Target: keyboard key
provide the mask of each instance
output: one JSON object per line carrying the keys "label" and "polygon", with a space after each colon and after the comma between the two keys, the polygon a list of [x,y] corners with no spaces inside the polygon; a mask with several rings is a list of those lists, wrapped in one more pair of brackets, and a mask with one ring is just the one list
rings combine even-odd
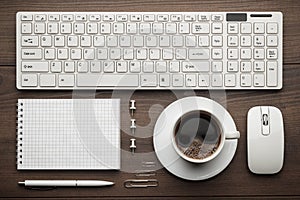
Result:
{"label": "keyboard key", "polygon": [[36,14],[35,17],[35,21],[46,21],[47,18],[45,14]]}
{"label": "keyboard key", "polygon": [[143,72],[148,73],[152,73],[154,70],[154,63],[151,61],[147,61],[143,62]]}
{"label": "keyboard key", "polygon": [[236,75],[234,74],[225,74],[225,86],[228,87],[234,87],[236,84]]}
{"label": "keyboard key", "polygon": [[270,34],[277,34],[278,32],[278,24],[276,23],[267,23],[267,33]]}
{"label": "keyboard key", "polygon": [[223,45],[223,37],[218,35],[214,35],[216,36],[212,36],[212,46],[215,47],[222,47]]}
{"label": "keyboard key", "polygon": [[223,30],[223,24],[221,23],[212,23],[212,33],[215,34],[222,34]]}
{"label": "keyboard key", "polygon": [[218,14],[216,15],[212,15],[211,18],[212,21],[223,21],[223,15]]}
{"label": "keyboard key", "polygon": [[[124,74],[120,75],[114,74],[77,74],[77,86],[80,87],[94,87],[98,86],[99,87],[135,87],[139,86],[139,78],[137,74],[136,75],[132,74]],[[155,82],[150,82],[150,77],[153,77],[153,75],[147,75],[147,79],[144,84],[149,83],[150,86],[154,85],[154,83],[156,84],[156,78],[155,80],[154,78]]]}
{"label": "keyboard key", "polygon": [[127,62],[122,61],[118,61],[116,64],[116,71],[120,73],[126,73],[127,71]]}
{"label": "keyboard key", "polygon": [[105,14],[103,17],[103,21],[107,21],[111,22],[115,20],[115,15],[113,14]]}
{"label": "keyboard key", "polygon": [[170,85],[170,75],[168,74],[160,74],[159,77],[159,86],[164,87],[169,87]]}
{"label": "keyboard key", "polygon": [[252,84],[252,78],[251,74],[247,73],[245,74],[241,74],[241,87],[250,87]]}
{"label": "keyboard key", "polygon": [[130,15],[130,20],[133,22],[138,22],[142,20],[142,16],[139,14],[134,14]]}
{"label": "keyboard key", "polygon": [[265,80],[264,74],[254,74],[254,86],[257,87],[262,87],[266,84],[264,84]]}
{"label": "keyboard key", "polygon": [[100,26],[100,33],[105,34],[110,34],[111,32],[111,27],[110,23],[101,23]]}
{"label": "keyboard key", "polygon": [[196,19],[196,15],[194,14],[185,14],[184,16],[184,20],[187,21],[195,21]]}
{"label": "keyboard key", "polygon": [[243,35],[242,37],[241,35],[241,41],[240,42],[242,47],[250,47],[251,45],[251,40],[252,42],[251,37],[252,36],[247,35]]}
{"label": "keyboard key", "polygon": [[48,20],[51,21],[59,21],[60,19],[60,15],[58,14],[52,14],[48,15]]}
{"label": "keyboard key", "polygon": [[190,48],[189,51],[189,59],[194,60],[208,60],[209,58],[210,52],[209,54],[209,49],[207,48]]}
{"label": "keyboard key", "polygon": [[85,14],[76,14],[75,16],[75,20],[78,21],[86,21],[87,19],[87,15]]}
{"label": "keyboard key", "polygon": [[174,73],[179,72],[180,72],[180,62],[174,61],[170,61],[169,66],[170,64],[170,72],[176,72]]}
{"label": "keyboard key", "polygon": [[218,60],[223,58],[223,49],[217,48],[213,48],[212,51],[212,58]]}
{"label": "keyboard key", "polygon": [[254,36],[254,46],[257,47],[263,47],[265,44],[264,40],[264,36]]}
{"label": "keyboard key", "polygon": [[62,17],[62,21],[73,21],[74,19],[74,15],[70,14],[63,14]]}
{"label": "keyboard key", "polygon": [[277,51],[277,49],[267,49],[267,59],[273,60],[278,58]]}
{"label": "keyboard key", "polygon": [[198,16],[198,20],[201,21],[209,21],[210,19],[210,15],[208,14],[201,14]]}
{"label": "keyboard key", "polygon": [[238,72],[239,66],[239,65],[238,61],[228,61],[227,64],[227,71],[230,72]]}
{"label": "keyboard key", "polygon": [[21,41],[21,45],[24,47],[37,47],[39,43],[38,40],[38,36],[22,36]]}
{"label": "keyboard key", "polygon": [[171,21],[178,22],[178,21],[182,21],[182,15],[180,14],[172,14],[171,17]]}
{"label": "keyboard key", "polygon": [[43,87],[55,87],[56,85],[56,75],[54,74],[40,74],[40,86]]}
{"label": "keyboard key", "polygon": [[227,33],[228,32],[230,34],[238,34],[239,31],[237,30],[239,30],[238,25],[238,23],[228,23]]}
{"label": "keyboard key", "polygon": [[157,76],[154,74],[142,74],[141,77],[141,87],[156,87],[157,85]]}
{"label": "keyboard key", "polygon": [[92,21],[100,21],[101,19],[101,15],[99,14],[93,14],[89,15],[89,20]]}
{"label": "keyboard key", "polygon": [[159,61],[157,62],[156,63],[156,72],[161,73],[167,72],[167,63],[164,61]]}
{"label": "keyboard key", "polygon": [[241,48],[240,56],[241,54],[241,59],[244,60],[248,60],[252,58],[252,50],[249,48],[243,48],[242,50]]}
{"label": "keyboard key", "polygon": [[227,43],[228,41],[228,46],[231,47],[237,47],[239,44],[238,40],[238,36],[234,36],[230,35],[232,36],[228,36]]}
{"label": "keyboard key", "polygon": [[62,63],[59,61],[54,61],[50,63],[50,68],[51,72],[58,73],[62,71]]}
{"label": "keyboard key", "polygon": [[209,74],[200,74],[198,77],[199,82],[198,80],[198,85],[201,87],[206,87],[210,86],[210,78]]}
{"label": "keyboard key", "polygon": [[91,61],[90,64],[90,70],[91,72],[95,72],[96,73],[101,72],[101,62],[97,61]]}
{"label": "keyboard key", "polygon": [[73,74],[67,74],[65,75],[59,75],[58,78],[59,76],[58,81],[58,86],[63,87],[73,87],[75,82],[75,79]]}
{"label": "keyboard key", "polygon": [[251,72],[252,68],[251,62],[249,61],[242,61],[241,64],[241,72]]}
{"label": "keyboard key", "polygon": [[254,71],[257,72],[264,72],[265,70],[265,65],[264,61],[256,61],[253,63],[254,67]]}
{"label": "keyboard key", "polygon": [[22,62],[22,66],[21,71],[24,72],[48,72],[49,70],[49,66],[48,62],[38,61],[34,61],[30,62]]}
{"label": "keyboard key", "polygon": [[267,86],[274,87],[276,87],[278,82],[278,65],[276,61],[271,61],[267,62]]}
{"label": "keyboard key", "polygon": [[261,22],[257,23],[254,23],[254,33],[257,34],[262,34],[266,31],[264,30],[265,28],[265,24]]}
{"label": "keyboard key", "polygon": [[141,63],[138,61],[134,61],[130,62],[130,72],[137,73],[139,73],[141,70]]}
{"label": "keyboard key", "polygon": [[78,61],[77,64],[77,71],[80,73],[84,73],[88,72],[88,63],[85,61]]}
{"label": "keyboard key", "polygon": [[271,35],[267,36],[267,46],[271,47],[275,47],[278,46],[278,37],[274,35]]}
{"label": "keyboard key", "polygon": [[45,25],[44,23],[35,23],[34,26],[34,33],[38,34],[42,34],[45,33],[45,28],[46,30]]}
{"label": "keyboard key", "polygon": [[27,60],[37,60],[42,59],[42,49],[22,49],[21,51],[21,55],[22,59]]}
{"label": "keyboard key", "polygon": [[197,85],[197,81],[196,76],[197,78],[196,74],[186,74],[185,77],[185,85],[188,87],[195,87]]}
{"label": "keyboard key", "polygon": [[33,15],[31,14],[22,14],[21,17],[21,21],[32,21],[33,19]]}
{"label": "keyboard key", "polygon": [[64,62],[64,71],[68,73],[69,71],[70,73],[75,71],[75,63],[72,61],[68,61]]}
{"label": "keyboard key", "polygon": [[38,83],[37,74],[22,74],[21,79],[21,85],[25,87],[34,87],[38,86]]}
{"label": "keyboard key", "polygon": [[264,59],[265,57],[265,50],[263,49],[254,49],[254,59],[261,60],[259,59]]}
{"label": "keyboard key", "polygon": [[61,27],[60,30],[62,34],[70,34],[72,31],[72,24],[70,23],[61,23]]}
{"label": "keyboard key", "polygon": [[169,20],[169,15],[165,14],[159,14],[157,17],[157,21],[165,22]]}
{"label": "keyboard key", "polygon": [[151,14],[147,14],[145,15],[144,16],[144,21],[150,22],[155,21],[155,15]]}
{"label": "keyboard key", "polygon": [[192,72],[208,72],[210,68],[209,63],[208,61],[195,61],[191,62],[183,61],[182,64],[182,72],[189,72],[187,73]]}
{"label": "keyboard key", "polygon": [[48,25],[47,30],[49,34],[56,34],[60,31],[58,30],[59,28],[58,27],[58,23],[48,23]]}
{"label": "keyboard key", "polygon": [[177,87],[183,87],[184,85],[184,76],[181,74],[173,74],[172,77],[172,86]]}
{"label": "keyboard key", "polygon": [[223,85],[223,78],[222,74],[219,74],[215,73],[217,74],[212,74],[212,86],[215,87],[222,87]]}
{"label": "keyboard key", "polygon": [[251,23],[247,23],[243,22],[240,26],[241,26],[241,33],[244,34],[251,34],[252,30],[252,24]]}
{"label": "keyboard key", "polygon": [[32,24],[30,23],[22,23],[21,32],[23,34],[31,34],[32,32]]}
{"label": "keyboard key", "polygon": [[193,23],[192,26],[192,33],[197,34],[208,34],[209,32],[209,23]]}
{"label": "keyboard key", "polygon": [[237,48],[235,49],[228,49],[227,58],[231,60],[233,60],[238,59],[239,55],[239,52]]}
{"label": "keyboard key", "polygon": [[189,23],[179,23],[179,33],[182,34],[188,34],[190,32],[189,27]]}

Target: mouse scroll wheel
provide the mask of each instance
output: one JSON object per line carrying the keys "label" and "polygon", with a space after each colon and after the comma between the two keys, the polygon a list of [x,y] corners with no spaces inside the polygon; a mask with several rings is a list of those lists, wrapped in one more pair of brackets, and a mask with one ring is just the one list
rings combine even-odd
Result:
{"label": "mouse scroll wheel", "polygon": [[263,114],[263,125],[266,126],[268,125],[269,121],[268,115],[267,114]]}

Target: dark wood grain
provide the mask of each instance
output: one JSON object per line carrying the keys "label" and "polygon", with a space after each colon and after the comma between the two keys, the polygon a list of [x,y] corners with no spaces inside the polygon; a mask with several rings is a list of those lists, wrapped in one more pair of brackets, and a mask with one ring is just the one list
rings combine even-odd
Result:
{"label": "dark wood grain", "polygon": [[[232,115],[241,133],[237,152],[232,162],[224,172],[214,178],[205,181],[195,182],[185,181],[174,176],[164,169],[156,171],[156,177],[159,181],[159,187],[144,189],[125,189],[122,182],[129,178],[135,178],[134,174],[122,172],[108,171],[17,171],[15,163],[15,104],[18,98],[72,98],[72,92],[30,91],[20,92],[15,89],[15,77],[13,68],[2,66],[0,73],[1,81],[0,88],[1,110],[0,123],[1,130],[0,139],[0,149],[1,155],[0,170],[0,178],[5,181],[0,182],[0,193],[2,197],[87,197],[110,197],[114,196],[119,198],[128,196],[143,197],[141,196],[162,197],[197,196],[205,197],[209,196],[220,197],[224,196],[235,197],[275,196],[294,195],[299,195],[300,174],[299,169],[300,160],[299,156],[300,150],[299,144],[300,117],[298,113],[300,106],[300,95],[298,87],[300,83],[299,77],[300,73],[299,69],[300,65],[285,65],[284,76],[284,88],[280,91],[231,91],[224,94],[215,94],[216,100],[225,106]],[[275,176],[259,176],[251,174],[247,168],[246,153],[246,114],[249,108],[256,105],[273,105],[279,107],[283,113],[285,124],[285,164],[283,170]],[[137,101],[138,108],[135,115],[138,120],[137,138],[146,125],[152,131],[151,117],[155,122],[162,108],[179,98],[193,95],[192,92],[183,92],[159,91],[155,93],[148,91],[138,91],[132,95]],[[88,188],[84,189],[62,188],[51,191],[30,191],[18,186],[16,182],[25,179],[105,179],[115,181],[116,185],[111,188]],[[134,167],[140,165],[140,161],[133,161],[128,155],[129,136],[127,102],[122,101],[122,166],[127,165]],[[137,153],[153,151],[152,137],[137,139],[138,146]],[[120,97],[124,99],[132,94],[124,92],[95,92],[96,98]],[[196,96],[211,96],[205,91],[196,91]],[[150,161],[156,159],[150,157]]]}
{"label": "dark wood grain", "polygon": [[[71,197],[75,199],[94,199],[100,197],[107,199],[118,198],[130,199],[137,197],[144,199],[152,198],[163,199],[191,198],[198,197],[220,199],[234,198],[239,199],[243,197],[247,199],[267,198],[271,199],[300,198],[300,156],[300,116],[299,112],[300,108],[300,15],[300,2],[295,0],[283,1],[253,1],[213,0],[209,1],[149,0],[140,1],[134,0],[101,1],[93,0],[55,0],[51,1],[43,0],[21,1],[1,0],[0,13],[0,134],[0,198],[25,199],[39,199],[43,198],[50,199],[56,198],[67,199]],[[15,15],[17,11],[155,11],[282,11],[284,16],[284,88],[279,91],[229,91],[225,92],[191,91],[136,91],[132,94],[128,91],[88,91],[82,92],[60,91],[17,91],[15,84]],[[16,102],[18,98],[71,98],[75,96],[85,98],[121,98],[122,158],[122,169],[125,165],[129,172],[141,168],[141,161],[154,161],[158,164],[157,158],[152,155],[140,160],[136,159],[130,155],[128,145],[131,137],[129,128],[128,97],[137,100],[137,110],[134,116],[138,119],[137,140],[137,153],[153,152],[152,133],[155,122],[161,111],[172,102],[180,98],[195,95],[213,98],[227,108],[233,117],[241,134],[236,154],[232,162],[224,172],[209,180],[196,182],[186,181],[176,177],[162,168],[156,171],[156,177],[159,182],[159,187],[143,189],[126,189],[122,186],[125,179],[136,178],[134,174],[121,171],[17,171],[15,162],[16,114]],[[281,109],[285,124],[285,162],[283,170],[279,174],[272,176],[260,176],[250,173],[247,167],[246,146],[246,112],[255,105],[274,105]],[[31,191],[18,186],[17,182],[25,179],[104,179],[116,182],[113,187],[99,188],[61,188],[49,191]]]}

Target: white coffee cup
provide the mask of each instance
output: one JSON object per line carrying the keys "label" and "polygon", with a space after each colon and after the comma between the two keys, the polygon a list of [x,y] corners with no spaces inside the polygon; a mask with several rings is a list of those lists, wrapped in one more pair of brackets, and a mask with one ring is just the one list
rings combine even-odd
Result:
{"label": "white coffee cup", "polygon": [[[218,118],[212,114],[206,111],[198,110],[194,110],[186,113],[178,119],[174,127],[172,140],[173,146],[179,156],[188,161],[194,163],[204,163],[209,161],[215,158],[221,151],[225,143],[225,140],[233,139],[237,139],[240,137],[240,133],[238,131],[228,132],[224,132],[224,127]],[[205,152],[205,149],[208,150],[208,152]]]}

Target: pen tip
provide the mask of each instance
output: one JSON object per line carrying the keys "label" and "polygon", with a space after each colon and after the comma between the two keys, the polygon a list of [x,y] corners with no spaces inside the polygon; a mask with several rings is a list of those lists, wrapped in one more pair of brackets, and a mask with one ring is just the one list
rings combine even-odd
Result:
{"label": "pen tip", "polygon": [[24,182],[18,182],[19,185],[24,185],[26,183]]}

